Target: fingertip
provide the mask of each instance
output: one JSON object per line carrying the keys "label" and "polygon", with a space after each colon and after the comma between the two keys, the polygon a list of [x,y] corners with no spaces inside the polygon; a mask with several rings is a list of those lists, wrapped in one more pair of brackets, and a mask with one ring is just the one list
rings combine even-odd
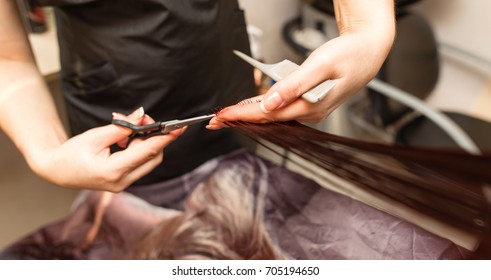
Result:
{"label": "fingertip", "polygon": [[213,117],[209,122],[209,125],[213,126],[214,125],[220,125],[222,123],[221,119],[217,116]]}
{"label": "fingertip", "polygon": [[114,120],[122,120],[130,122],[136,125],[138,125],[145,121],[149,123],[147,124],[152,123],[153,119],[144,113],[144,111],[143,107],[140,107],[129,115],[125,115],[117,112],[112,112],[113,121]]}
{"label": "fingertip", "polygon": [[116,120],[123,120],[126,116],[122,114],[116,112],[112,112],[113,119]]}
{"label": "fingertip", "polygon": [[226,108],[221,111],[216,117],[216,123],[211,121],[209,125],[213,126],[228,127],[225,123],[235,121],[258,121],[264,118],[264,114],[260,111],[259,106],[255,103],[251,104],[243,105],[233,105]]}
{"label": "fingertip", "polygon": [[140,119],[144,117],[145,113],[144,108],[142,107],[140,107],[137,109],[132,113],[128,116],[131,119]]}
{"label": "fingertip", "polygon": [[154,123],[156,121],[153,118],[146,114],[143,117],[142,121],[142,125],[146,125]]}
{"label": "fingertip", "polygon": [[209,121],[209,123],[206,127],[206,129],[211,130],[218,130],[227,126],[223,123],[226,121],[222,119],[217,115]]}
{"label": "fingertip", "polygon": [[210,120],[210,125],[218,125],[224,122],[229,121],[235,120],[240,117],[240,113],[237,108],[240,107],[244,107],[248,105],[241,106],[243,105],[233,105],[223,109],[215,115],[217,116]]}
{"label": "fingertip", "polygon": [[188,126],[185,126],[185,127],[171,131],[169,134],[173,136],[178,137],[181,135],[187,130]]}
{"label": "fingertip", "polygon": [[125,149],[123,148],[127,148],[129,141],[127,137],[126,139],[124,139],[120,141],[117,142],[117,144],[119,147]]}
{"label": "fingertip", "polygon": [[215,125],[208,125],[207,124],[206,129],[211,130],[219,130],[223,128],[223,126]]}
{"label": "fingertip", "polygon": [[224,107],[226,108],[222,108],[220,111],[216,113],[215,117],[213,117],[210,121],[210,122],[214,120],[217,120],[223,115],[227,113],[225,112],[229,110],[229,107]]}

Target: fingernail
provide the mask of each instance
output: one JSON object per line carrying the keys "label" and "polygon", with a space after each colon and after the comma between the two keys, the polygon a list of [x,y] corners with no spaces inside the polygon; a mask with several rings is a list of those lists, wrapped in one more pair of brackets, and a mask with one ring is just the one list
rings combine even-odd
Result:
{"label": "fingernail", "polygon": [[125,116],[122,114],[115,112],[112,113],[113,119],[124,119]]}
{"label": "fingernail", "polygon": [[206,129],[211,130],[218,130],[224,127],[220,125],[208,125],[207,124]]}
{"label": "fingernail", "polygon": [[134,111],[134,112],[129,115],[130,118],[134,118],[138,119],[143,117],[145,113],[143,107],[139,107],[139,108]]}
{"label": "fingernail", "polygon": [[142,118],[145,114],[143,106],[142,108],[141,106],[138,110],[137,108],[138,112],[138,118]]}
{"label": "fingernail", "polygon": [[217,117],[212,118],[209,122],[209,125],[219,125],[221,124],[220,120],[219,122]]}
{"label": "fingernail", "polygon": [[275,91],[275,92],[269,94],[263,99],[259,105],[262,112],[264,113],[268,113],[280,107],[283,103],[282,97],[281,97],[279,93]]}
{"label": "fingernail", "polygon": [[184,126],[186,127],[181,128],[178,133],[178,136],[182,135],[186,130],[187,130],[188,126]]}

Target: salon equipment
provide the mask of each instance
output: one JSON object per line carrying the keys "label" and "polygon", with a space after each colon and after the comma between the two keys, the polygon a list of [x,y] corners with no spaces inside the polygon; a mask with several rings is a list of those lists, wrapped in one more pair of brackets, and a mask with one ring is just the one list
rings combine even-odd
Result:
{"label": "salon equipment", "polygon": [[462,141],[462,137],[458,137],[455,129],[449,129],[440,123],[438,119],[428,115],[420,108],[416,108],[407,102],[409,97],[419,101],[423,105],[428,105],[423,101],[431,95],[438,81],[441,63],[439,46],[433,31],[430,25],[425,18],[415,13],[408,13],[398,18],[397,37],[392,50],[375,80],[368,85],[369,108],[365,109],[364,118],[357,117],[364,122],[364,127],[371,126],[381,131],[392,132],[394,141],[399,144],[413,146],[462,148],[472,153],[491,149],[491,123],[467,114],[448,111],[439,111],[440,115],[455,123],[460,131],[459,135],[467,134],[466,138],[475,143],[470,146]]}
{"label": "salon equipment", "polygon": [[[491,133],[491,123],[476,118],[471,116],[455,112],[441,112],[427,105],[424,100],[431,94],[438,80],[440,68],[439,47],[432,29],[427,20],[423,17],[406,8],[417,1],[396,1],[397,37],[389,56],[374,80],[367,85],[367,97],[351,104],[348,110],[350,119],[357,127],[362,128],[370,134],[387,141],[405,145],[414,146],[460,148],[475,154],[482,150],[491,150]],[[332,1],[304,1],[302,17],[294,19],[285,25],[283,32],[283,37],[290,47],[303,57],[307,57],[312,52],[300,42],[295,41],[292,35],[297,29],[314,28],[325,34],[328,39],[337,36],[337,32]]]}
{"label": "salon equipment", "polygon": [[[241,52],[235,50],[234,53],[241,58],[253,66],[257,68],[274,80],[278,82],[299,68],[300,66],[287,59],[275,64],[265,64],[258,61],[248,56]],[[330,91],[335,85],[335,82],[331,80],[327,80],[306,92],[302,96],[303,99],[311,103],[316,103],[324,98]]]}
{"label": "salon equipment", "polygon": [[133,133],[129,137],[130,141],[136,138],[141,139],[147,139],[147,138],[159,135],[167,135],[172,131],[186,126],[198,123],[212,119],[216,114],[206,115],[180,120],[177,119],[164,122],[160,121],[147,125],[138,126],[126,121],[122,120],[113,120],[112,123],[116,125],[122,126],[131,129]]}

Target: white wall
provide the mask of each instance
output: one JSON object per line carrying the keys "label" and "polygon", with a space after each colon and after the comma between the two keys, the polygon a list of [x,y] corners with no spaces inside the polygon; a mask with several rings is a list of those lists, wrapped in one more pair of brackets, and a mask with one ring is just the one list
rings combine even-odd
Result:
{"label": "white wall", "polygon": [[248,24],[252,24],[262,29],[264,34],[259,41],[262,46],[262,51],[266,62],[271,63],[277,62],[287,58],[291,59],[294,54],[283,41],[281,37],[281,31],[285,22],[298,16],[300,11],[300,0],[239,0],[239,4],[245,11]]}
{"label": "white wall", "polygon": [[433,24],[440,40],[447,42],[477,54],[491,61],[491,18],[490,14],[491,8],[491,1],[487,0],[424,0],[416,6],[416,10],[426,15]]}
{"label": "white wall", "polygon": [[416,5],[414,10],[425,15],[433,25],[437,38],[441,42],[450,44],[472,54],[482,58],[480,63],[472,59],[461,59],[452,52],[442,50],[442,71],[439,83],[433,96],[429,101],[440,108],[467,112],[491,120],[491,65],[481,62],[485,60],[491,63],[491,17],[489,13],[491,9],[491,1],[487,0],[423,0]]}

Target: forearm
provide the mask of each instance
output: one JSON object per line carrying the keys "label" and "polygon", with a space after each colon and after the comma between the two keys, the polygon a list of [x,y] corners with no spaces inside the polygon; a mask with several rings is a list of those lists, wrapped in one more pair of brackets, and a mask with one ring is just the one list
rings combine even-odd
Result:
{"label": "forearm", "polygon": [[337,25],[340,35],[359,34],[365,34],[368,36],[372,36],[377,39],[372,41],[378,45],[377,49],[381,50],[381,55],[385,55],[389,52],[394,40],[395,34],[395,15],[394,0],[334,0],[334,5]]}
{"label": "forearm", "polygon": [[45,82],[43,78],[38,71],[34,64],[12,61],[0,60],[0,126],[16,145],[31,166],[36,163],[32,161],[37,158],[38,153],[50,148],[54,148],[66,141],[67,137],[53,101]]}
{"label": "forearm", "polygon": [[0,17],[2,21],[0,28],[0,126],[13,141],[31,165],[40,151],[58,146],[66,140],[66,134],[57,113],[54,103],[43,78],[36,67],[32,53],[15,5],[15,1],[0,1]]}

